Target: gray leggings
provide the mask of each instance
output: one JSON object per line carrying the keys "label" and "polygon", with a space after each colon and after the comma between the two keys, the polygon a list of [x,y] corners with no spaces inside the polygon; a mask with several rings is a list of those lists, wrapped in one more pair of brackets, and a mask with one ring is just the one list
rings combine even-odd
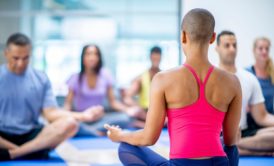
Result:
{"label": "gray leggings", "polygon": [[76,135],[77,136],[99,136],[97,131],[104,132],[106,131],[103,126],[103,125],[107,123],[111,125],[118,125],[122,128],[126,128],[129,126],[130,120],[130,116],[129,118],[126,114],[117,112],[107,112],[104,116],[104,117],[99,120],[95,122],[87,123],[83,123],[85,122],[80,123],[79,130]]}

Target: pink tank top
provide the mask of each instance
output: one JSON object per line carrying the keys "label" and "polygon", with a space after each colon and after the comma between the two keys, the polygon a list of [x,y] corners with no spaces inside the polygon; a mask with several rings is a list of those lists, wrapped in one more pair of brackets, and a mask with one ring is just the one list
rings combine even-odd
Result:
{"label": "pink tank top", "polygon": [[213,65],[209,70],[203,82],[200,80],[192,67],[186,64],[183,65],[189,69],[194,76],[198,84],[199,88],[199,97],[197,101],[189,105],[182,108],[172,108],[167,110],[168,122],[168,129],[170,140],[170,159],[181,158],[193,158],[204,157],[225,156],[220,139],[220,133],[222,129],[223,120],[224,120],[225,113],[220,111],[207,102],[205,95],[205,89],[206,83],[210,75],[214,68]]}

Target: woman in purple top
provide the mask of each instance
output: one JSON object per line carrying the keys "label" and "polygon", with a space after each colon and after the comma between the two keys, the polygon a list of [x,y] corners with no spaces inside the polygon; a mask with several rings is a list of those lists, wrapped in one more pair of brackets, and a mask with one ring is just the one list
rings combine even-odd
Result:
{"label": "woman in purple top", "polygon": [[105,98],[107,98],[109,103],[110,107],[116,111],[123,112],[133,112],[135,108],[130,108],[123,104],[117,100],[114,94],[113,83],[113,79],[110,73],[103,66],[102,56],[99,47],[95,45],[86,45],[83,49],[81,56],[81,69],[80,73],[72,75],[67,83],[69,91],[64,104],[65,109],[74,111],[92,113],[94,116],[94,123],[86,123],[81,125],[79,135],[97,135],[98,132],[103,130],[103,124],[108,122],[116,125],[120,125],[124,126],[128,124],[129,120],[127,114],[114,112],[104,114],[105,111],[103,105]]}

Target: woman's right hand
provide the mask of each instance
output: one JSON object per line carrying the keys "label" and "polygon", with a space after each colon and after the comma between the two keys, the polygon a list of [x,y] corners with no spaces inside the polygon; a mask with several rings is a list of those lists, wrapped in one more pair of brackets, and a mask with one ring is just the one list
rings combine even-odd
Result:
{"label": "woman's right hand", "polygon": [[114,142],[121,142],[121,138],[123,133],[123,130],[118,126],[106,124],[105,123],[104,128],[107,129],[107,136]]}

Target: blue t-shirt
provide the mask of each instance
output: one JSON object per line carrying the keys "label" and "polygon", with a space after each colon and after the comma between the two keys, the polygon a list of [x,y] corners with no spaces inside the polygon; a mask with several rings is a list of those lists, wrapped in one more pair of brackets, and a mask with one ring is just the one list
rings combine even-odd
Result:
{"label": "blue t-shirt", "polygon": [[265,99],[265,104],[266,108],[269,113],[274,114],[273,106],[274,92],[274,86],[271,81],[271,78],[270,77],[266,79],[263,79],[256,76],[256,74],[255,70],[253,66],[251,66],[247,68],[247,70],[255,75],[259,81],[260,85],[262,89],[263,95]]}
{"label": "blue t-shirt", "polygon": [[0,131],[13,134],[22,134],[26,133],[35,128],[41,125],[38,120],[44,108],[54,107],[58,106],[57,105],[56,101],[51,89],[51,85],[46,74],[40,71],[35,70],[30,67],[28,67],[24,73],[20,75],[15,74],[9,71],[6,65],[1,65],[0,68]]}

